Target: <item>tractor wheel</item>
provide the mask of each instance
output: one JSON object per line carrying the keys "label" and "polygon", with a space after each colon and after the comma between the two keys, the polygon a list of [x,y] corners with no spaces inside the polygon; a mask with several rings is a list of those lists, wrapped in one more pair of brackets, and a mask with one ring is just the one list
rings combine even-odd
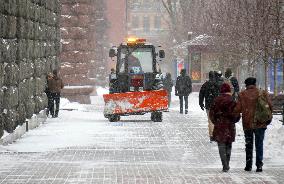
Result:
{"label": "tractor wheel", "polygon": [[108,117],[110,123],[111,122],[116,122],[120,120],[120,116],[118,115],[111,115]]}
{"label": "tractor wheel", "polygon": [[162,122],[162,112],[155,112],[151,113],[151,120],[155,122]]}

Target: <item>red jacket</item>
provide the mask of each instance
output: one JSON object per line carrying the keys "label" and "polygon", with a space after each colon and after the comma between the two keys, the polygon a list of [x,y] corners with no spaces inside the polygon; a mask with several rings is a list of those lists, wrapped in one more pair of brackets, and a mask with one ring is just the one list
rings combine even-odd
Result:
{"label": "red jacket", "polygon": [[215,140],[219,143],[231,143],[235,141],[235,136],[236,132],[235,128],[235,124],[240,118],[240,114],[238,113],[234,113],[234,109],[236,105],[236,102],[234,102],[232,96],[229,94],[221,94],[220,96],[216,97],[210,109],[209,116],[211,120],[214,125],[213,136]]}

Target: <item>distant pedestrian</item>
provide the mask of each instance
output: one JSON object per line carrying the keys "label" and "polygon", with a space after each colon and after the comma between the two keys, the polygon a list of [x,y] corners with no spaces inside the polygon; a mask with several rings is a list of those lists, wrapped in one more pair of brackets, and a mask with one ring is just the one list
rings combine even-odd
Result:
{"label": "distant pedestrian", "polygon": [[173,81],[170,73],[166,73],[165,79],[164,77],[163,80],[163,85],[165,90],[167,91],[168,95],[168,105],[170,108],[171,100],[171,94],[173,85]]}
{"label": "distant pedestrian", "polygon": [[[62,79],[58,77],[58,72],[59,71],[55,70],[53,72],[53,77],[49,80],[48,81],[48,88],[50,92],[51,99],[49,109],[50,113],[52,117],[53,118],[58,117],[59,110],[60,98],[61,89],[64,87]],[[54,108],[54,107],[54,102],[56,106],[56,108]]]}
{"label": "distant pedestrian", "polygon": [[114,68],[113,69],[112,67],[111,72],[109,75],[109,93],[111,94],[117,92],[117,86],[118,88],[117,83],[117,79],[116,72]]}
{"label": "distant pedestrian", "polygon": [[[219,87],[215,81],[214,78],[214,73],[215,72],[211,71],[209,73],[209,80],[204,83],[201,87],[199,94],[199,105],[202,110],[206,109],[206,111],[208,119],[208,130],[209,134],[210,142],[214,141],[213,134],[214,125],[210,119],[209,115],[209,111],[212,104],[214,100],[219,94]],[[204,98],[205,100],[205,106],[204,103]]]}
{"label": "distant pedestrian", "polygon": [[239,91],[239,86],[237,78],[233,76],[232,70],[229,68],[227,68],[225,72],[224,82],[228,83],[231,87],[232,96],[234,100],[237,100],[238,95]]}
{"label": "distant pedestrian", "polygon": [[227,172],[230,168],[229,164],[231,155],[232,146],[232,142],[236,141],[235,140],[235,136],[236,132],[235,128],[235,124],[240,118],[240,114],[238,113],[234,113],[234,109],[236,105],[236,102],[232,99],[230,86],[226,83],[224,83],[221,87],[220,92],[220,96],[216,97],[210,109],[210,111],[209,116],[212,121],[214,125],[214,129],[213,134],[214,139],[218,144],[219,153],[223,167],[223,172]]}
{"label": "distant pedestrian", "polygon": [[180,113],[183,114],[183,101],[184,99],[185,107],[185,114],[189,113],[188,112],[188,98],[189,94],[192,92],[192,83],[190,78],[186,73],[186,69],[182,69],[180,73],[180,76],[177,77],[175,88],[175,95],[178,96],[179,96],[180,106]]}
{"label": "distant pedestrian", "polygon": [[246,89],[240,93],[237,101],[237,105],[234,112],[242,113],[242,121],[245,139],[246,160],[246,164],[245,171],[251,171],[253,162],[253,148],[254,136],[255,138],[256,160],[256,168],[257,166],[256,172],[262,172],[263,160],[263,144],[265,132],[267,126],[271,121],[264,122],[254,121],[255,117],[256,103],[257,105],[258,97],[262,94],[265,98],[268,104],[270,110],[272,111],[272,107],[271,102],[266,91],[260,90],[256,87],[256,78],[250,77],[245,80]]}
{"label": "distant pedestrian", "polygon": [[219,87],[219,91],[220,93],[220,89],[223,83],[224,83],[224,79],[222,75],[223,75],[221,71],[216,71],[214,72],[215,80],[216,82]]}
{"label": "distant pedestrian", "polygon": [[48,117],[50,113],[50,109],[49,108],[51,107],[51,103],[52,99],[50,90],[48,86],[49,80],[51,80],[53,78],[53,74],[51,73],[49,73],[46,77],[47,82],[46,85],[45,92],[47,96],[48,100],[48,107],[46,113]]}

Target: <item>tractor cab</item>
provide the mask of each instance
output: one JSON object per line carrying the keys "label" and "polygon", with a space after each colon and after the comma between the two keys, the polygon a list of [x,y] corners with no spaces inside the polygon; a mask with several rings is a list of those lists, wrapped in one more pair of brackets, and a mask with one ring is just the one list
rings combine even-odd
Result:
{"label": "tractor cab", "polygon": [[157,53],[155,48],[156,47],[150,44],[146,44],[146,39],[139,39],[129,38],[126,44],[122,44],[117,48],[110,49],[109,55],[111,58],[116,57],[116,70],[110,75],[109,90],[109,94],[104,95],[105,104],[104,115],[111,121],[119,121],[120,116],[134,114],[144,114],[147,112],[151,112],[151,119],[154,121],[162,121],[162,111],[166,111],[168,107],[167,91],[163,90],[163,84],[160,75],[159,65],[157,61],[157,57],[164,58],[165,54],[163,50],[161,50]]}
{"label": "tractor cab", "polygon": [[114,89],[109,90],[112,92],[118,92],[137,91],[157,89],[157,84],[160,81],[154,81],[159,73],[159,65],[157,61],[156,57],[164,58],[165,55],[163,50],[161,50],[157,54],[153,45],[147,44],[145,39],[137,39],[129,38],[127,44],[122,44],[116,49],[111,49],[109,53],[110,57],[117,57],[116,68],[116,80],[112,80],[115,82],[110,86]]}

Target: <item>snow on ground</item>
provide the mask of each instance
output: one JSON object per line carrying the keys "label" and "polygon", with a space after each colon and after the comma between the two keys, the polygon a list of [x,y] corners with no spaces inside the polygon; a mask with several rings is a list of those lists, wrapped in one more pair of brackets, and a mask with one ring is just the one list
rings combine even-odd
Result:
{"label": "snow on ground", "polygon": [[[59,118],[54,119],[50,118],[39,127],[26,133],[23,137],[12,144],[4,147],[6,149],[21,152],[43,152],[50,151],[55,149],[76,146],[89,146],[101,143],[93,137],[93,132],[112,135],[115,134],[120,134],[120,136],[126,138],[130,136],[129,133],[117,130],[117,127],[109,126],[109,124],[104,117],[102,112],[103,110],[103,100],[102,95],[107,93],[107,89],[98,87],[98,96],[92,96],[91,99],[93,105],[84,105],[77,103],[71,103],[66,99],[61,99],[61,103],[60,108],[66,110],[60,111]],[[284,127],[280,121],[281,116],[274,116],[273,122],[268,127],[266,133],[264,155],[272,160],[271,161],[279,164],[281,161],[284,165]],[[199,108],[198,101],[198,93],[192,93],[189,97],[189,112],[197,116],[201,116],[201,119],[206,119],[206,113]],[[236,124],[238,137],[233,145],[234,149],[244,149],[244,140],[241,122]],[[179,99],[172,93],[172,106],[169,111],[179,111]],[[204,126],[208,126],[205,123]]]}

